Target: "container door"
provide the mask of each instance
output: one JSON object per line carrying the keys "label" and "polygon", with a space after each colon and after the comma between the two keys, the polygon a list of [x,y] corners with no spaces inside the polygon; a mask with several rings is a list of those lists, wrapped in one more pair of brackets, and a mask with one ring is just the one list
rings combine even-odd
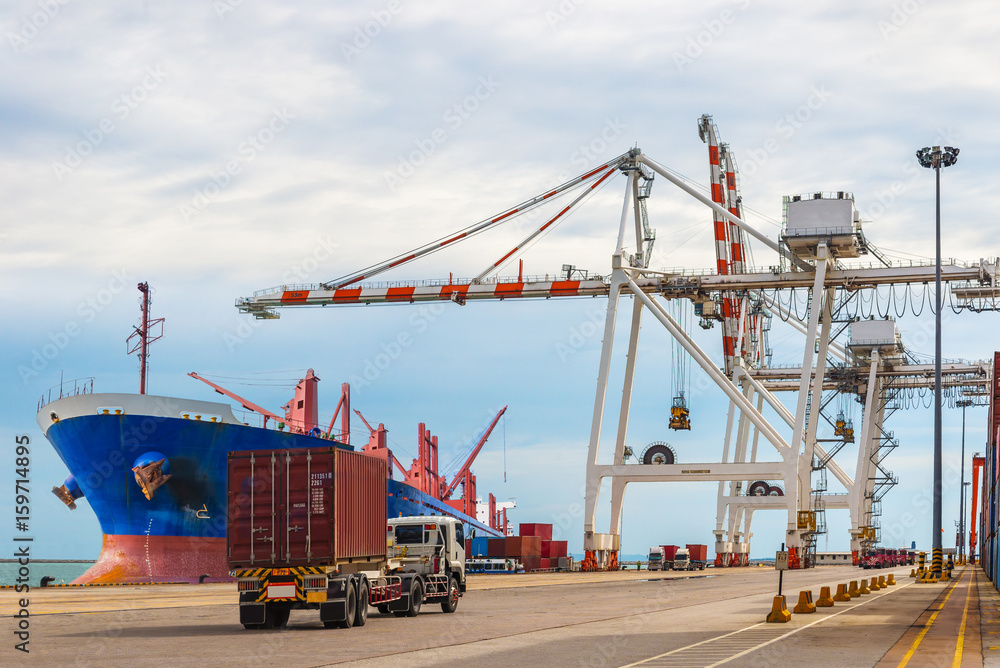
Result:
{"label": "container door", "polygon": [[271,563],[277,559],[279,546],[276,544],[280,534],[277,529],[279,463],[270,452],[258,456],[254,454],[230,458],[228,464],[228,496],[229,518],[227,537],[230,564],[251,566]]}
{"label": "container door", "polygon": [[290,564],[306,564],[334,559],[332,532],[331,526],[333,490],[333,454],[328,449],[283,454],[285,498],[283,502],[283,560]]}

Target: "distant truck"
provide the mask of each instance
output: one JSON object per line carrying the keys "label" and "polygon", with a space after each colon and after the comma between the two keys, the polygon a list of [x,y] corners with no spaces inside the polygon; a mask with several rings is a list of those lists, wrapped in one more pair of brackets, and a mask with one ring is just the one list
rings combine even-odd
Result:
{"label": "distant truck", "polygon": [[466,589],[464,525],[457,519],[439,515],[386,519],[386,461],[338,447],[235,452],[228,454],[228,501],[227,542],[229,566],[237,577],[240,623],[249,630],[285,627],[292,609],[316,609],[326,628],[360,626],[367,622],[369,605],[395,616],[416,616],[424,603],[438,602],[445,613],[453,613]]}
{"label": "distant truck", "polygon": [[698,545],[690,544],[683,548],[677,548],[673,557],[672,570],[692,571],[690,570],[702,570],[706,567],[707,549],[707,545]]}
{"label": "distant truck", "polygon": [[663,569],[664,556],[664,552],[662,547],[657,546],[650,549],[648,557],[648,571],[658,571]]}

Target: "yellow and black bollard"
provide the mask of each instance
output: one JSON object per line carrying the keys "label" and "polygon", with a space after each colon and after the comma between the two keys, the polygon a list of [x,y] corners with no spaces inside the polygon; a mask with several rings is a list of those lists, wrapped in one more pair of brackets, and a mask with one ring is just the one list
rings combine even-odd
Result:
{"label": "yellow and black bollard", "polygon": [[943,553],[942,548],[936,547],[932,551],[931,571],[934,576],[940,578],[943,570]]}

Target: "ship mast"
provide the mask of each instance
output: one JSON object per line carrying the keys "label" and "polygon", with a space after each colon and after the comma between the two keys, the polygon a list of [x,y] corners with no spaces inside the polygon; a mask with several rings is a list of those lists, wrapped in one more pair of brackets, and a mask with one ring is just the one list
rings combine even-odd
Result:
{"label": "ship mast", "polygon": [[[146,387],[148,364],[148,345],[162,338],[162,324],[165,318],[150,319],[150,288],[146,281],[137,286],[142,295],[141,308],[141,327],[134,327],[133,333],[126,339],[127,345],[135,339],[139,339],[131,344],[127,354],[131,354],[137,351],[140,362],[140,394],[146,394]],[[151,328],[160,326],[159,332],[155,335],[151,335]]]}

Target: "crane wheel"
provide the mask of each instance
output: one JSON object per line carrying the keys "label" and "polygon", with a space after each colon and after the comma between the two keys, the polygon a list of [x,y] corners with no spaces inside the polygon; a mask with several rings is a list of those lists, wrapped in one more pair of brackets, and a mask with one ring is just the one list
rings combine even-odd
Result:
{"label": "crane wheel", "polygon": [[756,481],[751,483],[747,491],[747,496],[766,496],[770,495],[771,489],[770,485],[765,481]]}
{"label": "crane wheel", "polygon": [[670,465],[675,463],[676,459],[674,451],[667,443],[657,442],[648,446],[644,452],[642,458],[643,464],[649,465],[653,464],[664,465]]}

